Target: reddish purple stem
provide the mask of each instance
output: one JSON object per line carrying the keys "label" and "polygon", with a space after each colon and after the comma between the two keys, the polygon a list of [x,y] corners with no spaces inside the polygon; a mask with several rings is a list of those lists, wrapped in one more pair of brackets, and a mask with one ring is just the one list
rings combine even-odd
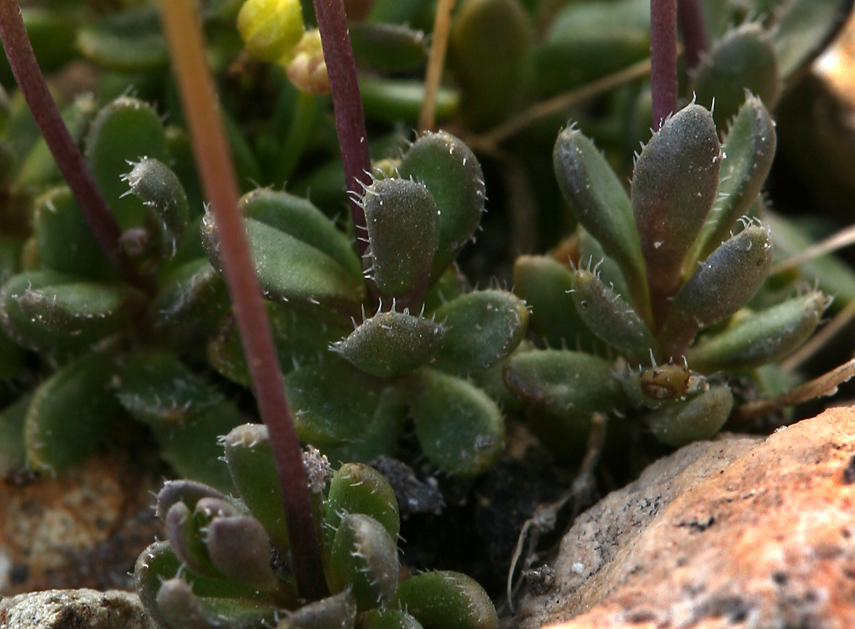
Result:
{"label": "reddish purple stem", "polygon": [[337,132],[344,168],[353,224],[357,238],[357,249],[361,258],[367,250],[367,232],[364,212],[353,197],[355,193],[361,193],[362,183],[368,186],[371,182],[371,167],[364,116],[357,78],[355,61],[350,41],[345,10],[342,0],[313,0],[331,89]]}
{"label": "reddish purple stem", "polygon": [[0,0],[0,37],[15,78],[51,152],[63,176],[68,184],[95,236],[111,263],[125,280],[133,285],[148,290],[151,286],[140,275],[120,245],[120,229],[95,183],[75,142],[63,121],[39,67],[25,27],[18,3],[14,0]]}
{"label": "reddish purple stem", "polygon": [[655,130],[659,129],[664,119],[677,110],[677,85],[676,0],[651,0],[651,77],[653,124]]}
{"label": "reddish purple stem", "polygon": [[707,48],[706,32],[703,15],[699,0],[678,0],[677,15],[684,51],[683,56],[687,69],[691,70],[696,67]]}

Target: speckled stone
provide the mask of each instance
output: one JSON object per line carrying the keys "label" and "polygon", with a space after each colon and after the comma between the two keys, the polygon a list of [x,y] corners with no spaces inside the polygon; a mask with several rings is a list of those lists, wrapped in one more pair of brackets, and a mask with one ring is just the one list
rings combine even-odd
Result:
{"label": "speckled stone", "polygon": [[121,591],[100,592],[88,589],[74,590],[53,590],[24,594],[0,600],[0,627],[7,629],[158,629],[153,621],[144,613],[142,605],[136,595]]}
{"label": "speckled stone", "polygon": [[160,486],[164,469],[158,462],[148,466],[134,463],[123,450],[96,456],[56,477],[23,484],[0,480],[0,595],[10,595],[40,590],[88,587],[104,590],[133,588],[130,574],[136,558],[162,529],[153,512],[153,494]]}
{"label": "speckled stone", "polygon": [[762,441],[727,435],[719,441],[693,444],[654,464],[634,484],[614,493],[579,518],[562,542],[553,586],[542,595],[523,599],[517,622],[522,629],[532,629],[563,622],[562,629],[609,627],[615,629],[746,627],[761,629],[844,629],[855,626],[855,410],[840,407],[781,430]]}

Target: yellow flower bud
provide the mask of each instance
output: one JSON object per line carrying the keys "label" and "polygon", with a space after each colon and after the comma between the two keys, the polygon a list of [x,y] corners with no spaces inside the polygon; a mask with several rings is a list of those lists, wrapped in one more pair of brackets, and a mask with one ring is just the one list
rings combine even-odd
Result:
{"label": "yellow flower bud", "polygon": [[247,0],[243,5],[238,15],[237,26],[248,52],[254,57],[263,61],[276,61],[290,57],[290,50],[301,41],[305,31],[300,0]]}

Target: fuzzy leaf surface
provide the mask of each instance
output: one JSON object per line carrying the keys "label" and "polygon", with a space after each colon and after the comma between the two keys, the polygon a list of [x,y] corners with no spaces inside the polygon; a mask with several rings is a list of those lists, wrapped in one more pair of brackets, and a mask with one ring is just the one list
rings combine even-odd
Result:
{"label": "fuzzy leaf surface", "polygon": [[365,215],[371,265],[368,274],[375,284],[381,296],[388,298],[406,298],[426,291],[430,269],[440,241],[440,213],[432,196],[425,185],[406,179],[379,179],[366,188],[362,200]]}
{"label": "fuzzy leaf surface", "polygon": [[728,239],[738,220],[746,215],[761,189],[771,168],[775,153],[777,141],[774,121],[766,108],[758,98],[749,95],[740,109],[725,139],[722,149],[722,161],[717,192],[717,201],[683,265],[683,277],[687,278],[696,268],[697,262],[706,258],[722,243]]}
{"label": "fuzzy leaf surface", "polygon": [[603,156],[589,139],[574,127],[568,127],[558,135],[553,152],[553,164],[559,187],[579,222],[602,246],[606,254],[617,262],[632,291],[633,304],[644,314],[649,310],[649,298],[640,238],[633,218],[632,203],[622,184]]}
{"label": "fuzzy leaf surface", "polygon": [[499,626],[495,608],[484,590],[475,580],[464,574],[448,571],[435,571],[421,574],[410,578],[400,583],[396,592],[387,607],[405,609],[426,629],[495,629]]}
{"label": "fuzzy leaf surface", "polygon": [[431,283],[441,276],[473,236],[480,221],[486,198],[483,171],[474,153],[458,138],[445,132],[427,133],[418,138],[405,155],[399,169],[400,177],[407,179],[412,178],[425,186],[433,198],[440,213],[440,232],[439,243],[430,272]]}
{"label": "fuzzy leaf surface", "polygon": [[816,328],[828,303],[826,297],[819,291],[791,299],[771,308],[752,314],[718,334],[702,339],[688,351],[688,359],[692,367],[705,372],[748,369],[780,360],[792,352],[808,339]]}
{"label": "fuzzy leaf surface", "polygon": [[689,344],[701,330],[728,317],[744,306],[757,291],[767,276],[772,260],[772,240],[768,229],[760,225],[751,225],[716,249],[700,266],[675,296],[659,336],[666,357],[676,357],[682,355]]}
{"label": "fuzzy leaf surface", "polygon": [[717,433],[727,420],[733,405],[733,397],[729,388],[725,385],[717,385],[684,402],[672,407],[666,407],[650,413],[646,418],[647,423],[652,432],[662,443],[676,448],[698,440],[710,439]]}
{"label": "fuzzy leaf surface", "polygon": [[[645,146],[635,164],[631,191],[632,210],[641,240],[641,247],[647,266],[647,277],[655,303],[673,295],[678,290],[683,259],[700,232],[715,199],[721,162],[721,151],[715,125],[709,111],[692,103],[668,119]],[[608,251],[606,244],[594,231],[589,229]]]}
{"label": "fuzzy leaf surface", "polygon": [[497,405],[484,392],[465,380],[424,367],[414,375],[411,411],[415,424],[416,433],[425,456],[442,470],[454,475],[473,476],[483,473],[493,465],[504,450],[505,429],[503,416]]}
{"label": "fuzzy leaf surface", "polygon": [[435,366],[450,373],[465,374],[484,371],[507,357],[522,341],[528,325],[529,313],[525,303],[510,292],[498,290],[472,291],[437,308],[434,315],[447,328],[441,350],[437,356]]}

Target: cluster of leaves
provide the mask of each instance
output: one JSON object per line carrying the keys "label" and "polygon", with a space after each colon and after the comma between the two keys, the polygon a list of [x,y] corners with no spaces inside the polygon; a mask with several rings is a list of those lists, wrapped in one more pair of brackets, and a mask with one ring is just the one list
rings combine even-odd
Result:
{"label": "cluster of leaves", "polygon": [[[240,200],[246,228],[270,316],[300,437],[340,460],[369,460],[382,454],[394,456],[405,418],[411,414],[428,459],[445,471],[472,476],[487,469],[503,451],[503,417],[496,403],[469,378],[483,377],[515,348],[525,333],[528,313],[522,301],[509,292],[494,290],[469,292],[452,263],[479,225],[485,197],[480,167],[472,151],[451,135],[440,133],[421,136],[400,160],[389,162],[360,198],[367,220],[367,253],[361,263],[349,238],[308,200],[270,189],[257,189]],[[188,365],[201,358],[228,379],[249,387],[250,379],[226,296],[217,235],[210,215],[191,210],[179,172],[193,172],[183,153],[187,140],[180,128],[164,128],[154,109],[137,99],[121,97],[97,113],[87,97],[74,102],[66,114],[79,113],[86,159],[124,230],[123,243],[140,267],[156,274],[155,290],[149,295],[121,281],[98,246],[67,186],[48,187],[32,204],[33,233],[25,243],[10,238],[7,277],[0,294],[0,323],[7,338],[20,347],[38,352],[60,366],[28,399],[5,412],[23,425],[23,448],[18,457],[4,462],[4,469],[26,462],[35,470],[57,470],[82,459],[97,446],[97,439],[123,411],[153,427],[166,457],[181,474],[227,488],[225,469],[217,463],[215,438],[247,420],[234,404],[212,389],[204,373]],[[37,167],[50,174],[51,157],[38,145],[31,150],[45,162]],[[20,248],[25,247],[24,270],[15,272]],[[37,168],[31,157],[19,178]]]}
{"label": "cluster of leaves", "polygon": [[165,628],[204,629],[215,627],[362,627],[495,629],[498,623],[495,609],[485,591],[467,575],[445,571],[428,572],[406,578],[400,577],[397,543],[400,521],[397,501],[390,485],[380,473],[365,464],[345,463],[333,475],[325,458],[311,450],[303,458],[310,473],[315,523],[322,541],[328,597],[306,604],[299,601],[292,576],[289,539],[270,442],[264,425],[238,426],[222,439],[226,460],[239,498],[229,497],[205,485],[189,481],[168,481],[157,497],[157,513],[165,525],[169,541],[154,543],[140,556],[135,569],[135,580],[141,599],[153,617]]}
{"label": "cluster of leaves", "polygon": [[[532,329],[554,344],[577,345],[579,351],[549,349],[518,353],[506,364],[505,381],[516,393],[553,416],[551,430],[577,434],[593,412],[642,411],[649,428],[662,442],[674,446],[713,436],[727,420],[733,405],[733,395],[719,372],[741,373],[781,359],[802,344],[815,329],[829,301],[817,290],[775,303],[745,308],[767,279],[772,261],[772,237],[767,227],[748,215],[771,165],[775,144],[774,124],[758,98],[748,97],[721,147],[710,111],[692,103],[667,120],[637,157],[630,196],[594,145],[575,128],[564,129],[555,144],[554,161],[558,182],[579,220],[576,240],[578,265],[570,268],[549,257],[522,256],[514,268],[516,290],[533,306]],[[621,355],[623,366],[616,371],[603,356]]]}

